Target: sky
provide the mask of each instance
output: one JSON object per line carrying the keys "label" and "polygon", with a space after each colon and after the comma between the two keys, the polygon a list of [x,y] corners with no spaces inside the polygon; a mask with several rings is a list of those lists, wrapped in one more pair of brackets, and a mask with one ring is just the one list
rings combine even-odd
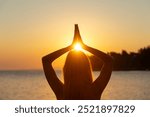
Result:
{"label": "sky", "polygon": [[[41,58],[43,56],[61,48],[68,46],[72,42],[74,30],[74,24],[78,24],[83,41],[88,45],[98,49],[105,52],[115,51],[116,52],[120,52],[123,50],[132,51],[136,52],[140,48],[150,45],[150,0],[0,0],[0,70],[15,69],[42,69]],[[56,68],[61,68],[66,57],[61,57],[53,63]]]}

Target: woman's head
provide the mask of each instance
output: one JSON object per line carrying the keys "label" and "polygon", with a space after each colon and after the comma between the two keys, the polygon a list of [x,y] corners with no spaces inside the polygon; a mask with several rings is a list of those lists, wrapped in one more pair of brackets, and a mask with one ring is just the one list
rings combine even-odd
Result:
{"label": "woman's head", "polygon": [[88,58],[84,53],[85,52],[73,50],[69,52],[67,56],[63,71],[64,73],[64,83],[66,88],[71,90],[71,86],[73,88],[80,88],[80,89],[84,88],[92,83],[92,72],[90,62]]}

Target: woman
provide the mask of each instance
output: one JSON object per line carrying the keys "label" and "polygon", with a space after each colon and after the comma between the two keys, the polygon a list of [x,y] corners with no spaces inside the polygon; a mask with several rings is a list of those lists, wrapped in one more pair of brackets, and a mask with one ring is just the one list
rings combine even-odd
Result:
{"label": "woman", "polygon": [[[88,46],[83,43],[79,32],[78,26],[76,23],[75,28],[75,32],[73,41],[71,45],[65,48],[56,51],[43,57],[42,60],[44,72],[48,82],[50,86],[54,92],[57,98],[57,99],[66,100],[97,100],[101,98],[101,95],[106,86],[107,85],[111,75],[112,69],[112,58],[108,55],[98,50]],[[76,42],[80,42],[82,44],[82,48],[96,56],[101,60],[103,61],[103,66],[101,69],[100,76],[99,74],[98,78],[94,81],[93,82],[91,65],[87,56],[81,51],[77,51],[73,49],[73,47]],[[69,51],[66,60],[63,70],[64,78],[64,83],[61,82],[57,76],[52,66],[52,62],[59,57]]]}

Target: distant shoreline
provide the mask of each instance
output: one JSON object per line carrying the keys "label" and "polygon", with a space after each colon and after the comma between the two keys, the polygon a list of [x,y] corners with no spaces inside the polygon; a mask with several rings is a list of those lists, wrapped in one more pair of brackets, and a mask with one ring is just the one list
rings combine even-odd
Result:
{"label": "distant shoreline", "polygon": [[[150,69],[150,46],[146,46],[148,47],[140,48],[137,53],[133,52],[128,52],[124,50],[123,49],[121,53],[111,52],[109,52],[108,55],[110,55],[113,59],[113,70],[118,71],[128,71],[132,70],[149,71]],[[93,55],[88,57],[90,58],[88,59],[90,59],[93,70],[100,70],[103,65],[103,62],[97,57]]]}

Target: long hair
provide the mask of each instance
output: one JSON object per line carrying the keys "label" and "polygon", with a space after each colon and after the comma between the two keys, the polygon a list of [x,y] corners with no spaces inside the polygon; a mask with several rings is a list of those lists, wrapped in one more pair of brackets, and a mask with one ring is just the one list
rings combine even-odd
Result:
{"label": "long hair", "polygon": [[84,53],[85,52],[73,50],[69,52],[67,56],[63,70],[64,78],[64,98],[67,99],[80,99],[82,97],[82,93],[86,90],[88,90],[88,87],[90,87],[92,83],[93,79],[92,78],[92,71],[90,62],[88,58]]}

